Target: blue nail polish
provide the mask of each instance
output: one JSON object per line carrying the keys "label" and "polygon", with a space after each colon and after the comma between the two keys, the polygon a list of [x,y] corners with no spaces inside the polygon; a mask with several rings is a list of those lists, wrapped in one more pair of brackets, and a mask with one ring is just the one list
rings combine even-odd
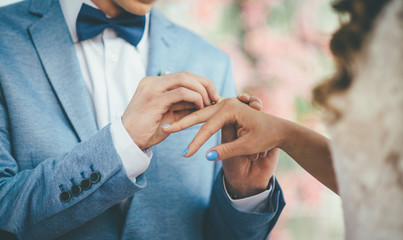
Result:
{"label": "blue nail polish", "polygon": [[164,125],[160,127],[162,128],[167,128],[171,126],[171,124],[164,124]]}
{"label": "blue nail polish", "polygon": [[189,149],[188,147],[187,147],[182,154],[182,156],[184,156],[188,153]]}
{"label": "blue nail polish", "polygon": [[208,152],[206,156],[206,157],[209,161],[216,160],[218,158],[218,154],[217,152],[213,150],[213,151]]}

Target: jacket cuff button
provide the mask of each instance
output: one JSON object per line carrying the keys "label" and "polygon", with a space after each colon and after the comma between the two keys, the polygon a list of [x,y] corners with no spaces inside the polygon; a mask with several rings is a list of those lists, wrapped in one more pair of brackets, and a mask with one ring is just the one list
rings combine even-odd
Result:
{"label": "jacket cuff button", "polygon": [[94,184],[100,181],[101,177],[100,173],[98,172],[92,172],[90,176],[90,180],[92,184]]}
{"label": "jacket cuff button", "polygon": [[82,190],[87,190],[91,187],[92,183],[91,183],[90,179],[86,178],[82,180],[80,184]]}
{"label": "jacket cuff button", "polygon": [[71,188],[71,194],[76,197],[77,196],[81,193],[81,187],[78,185],[73,185]]}
{"label": "jacket cuff button", "polygon": [[60,196],[60,200],[61,202],[65,202],[65,203],[69,201],[71,198],[71,194],[70,192],[66,190],[66,191],[61,192]]}

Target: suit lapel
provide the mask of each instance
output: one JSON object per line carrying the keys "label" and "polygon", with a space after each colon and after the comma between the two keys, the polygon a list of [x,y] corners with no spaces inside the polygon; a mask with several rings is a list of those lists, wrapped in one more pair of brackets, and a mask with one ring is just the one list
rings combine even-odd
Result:
{"label": "suit lapel", "polygon": [[[44,69],[53,88],[62,106],[78,137],[82,141],[94,134],[97,130],[94,114],[92,110],[89,97],[83,79],[73,43],[58,1],[53,1],[48,10],[39,21],[28,28],[29,32]],[[32,4],[30,12],[34,12],[36,4]],[[51,2],[50,1],[32,1],[37,2]]]}
{"label": "suit lapel", "polygon": [[147,72],[147,76],[155,76],[161,74],[159,73],[165,74],[164,73],[173,69],[173,62],[169,60],[173,56],[171,51],[173,35],[172,31],[168,29],[174,25],[166,19],[162,14],[153,8],[150,15],[149,44],[149,51]]}

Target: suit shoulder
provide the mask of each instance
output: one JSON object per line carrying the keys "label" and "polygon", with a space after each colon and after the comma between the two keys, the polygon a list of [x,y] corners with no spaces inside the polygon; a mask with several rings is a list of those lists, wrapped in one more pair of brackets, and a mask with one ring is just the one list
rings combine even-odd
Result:
{"label": "suit shoulder", "polygon": [[30,13],[29,12],[30,1],[22,1],[16,3],[0,7],[0,31],[7,34],[13,31],[21,31],[19,30],[25,31],[32,24],[35,19],[38,19],[38,17]]}
{"label": "suit shoulder", "polygon": [[159,19],[160,23],[162,22],[168,25],[170,33],[178,44],[181,50],[180,52],[188,52],[186,53],[192,52],[193,55],[200,56],[205,56],[209,58],[213,58],[220,61],[229,62],[229,56],[209,42],[201,36],[188,29],[177,24],[168,19],[162,14],[158,11],[153,10],[153,13],[156,14]]}
{"label": "suit shoulder", "polygon": [[180,38],[181,44],[183,48],[188,48],[188,49],[196,52],[197,53],[201,53],[207,56],[213,57],[217,59],[217,58],[221,60],[229,60],[229,56],[221,50],[205,39],[201,36],[190,30],[178,25],[173,23],[173,26],[174,30]]}
{"label": "suit shoulder", "polygon": [[0,21],[2,24],[7,23],[11,23],[11,21],[15,21],[19,22],[23,16],[27,16],[29,13],[29,8],[30,2],[28,1],[21,1],[19,2],[7,5],[0,7]]}

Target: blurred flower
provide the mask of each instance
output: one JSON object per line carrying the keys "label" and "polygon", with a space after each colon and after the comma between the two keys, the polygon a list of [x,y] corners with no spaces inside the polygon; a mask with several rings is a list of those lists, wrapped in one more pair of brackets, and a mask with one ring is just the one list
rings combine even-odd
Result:
{"label": "blurred flower", "polygon": [[294,21],[296,33],[302,41],[303,41],[316,46],[325,51],[326,54],[330,54],[328,45],[330,38],[329,29],[320,29],[321,22],[317,22],[321,20],[317,14],[312,14],[312,12],[320,13],[322,8],[325,3],[321,0],[312,0],[308,1],[304,1],[298,9],[295,15],[295,21]]}
{"label": "blurred flower", "polygon": [[267,16],[269,11],[268,10],[269,2],[271,1],[257,0],[242,0],[241,2],[242,14],[241,16],[245,25],[245,28],[250,29],[263,25]]}
{"label": "blurred flower", "polygon": [[206,31],[211,31],[214,27],[214,26],[218,25],[221,16],[220,14],[222,9],[226,7],[227,5],[231,3],[231,0],[222,0],[218,1],[214,0],[198,0],[196,1],[188,1],[191,5],[190,9],[192,14],[196,19],[197,22],[202,23],[200,26],[201,27]]}
{"label": "blurred flower", "polygon": [[238,43],[236,41],[232,40],[233,41],[228,41],[223,44],[219,45],[220,48],[229,55],[233,63],[233,72],[236,85],[237,89],[243,89],[249,85],[250,85],[253,78],[253,67],[251,63],[243,53],[239,47]]}

